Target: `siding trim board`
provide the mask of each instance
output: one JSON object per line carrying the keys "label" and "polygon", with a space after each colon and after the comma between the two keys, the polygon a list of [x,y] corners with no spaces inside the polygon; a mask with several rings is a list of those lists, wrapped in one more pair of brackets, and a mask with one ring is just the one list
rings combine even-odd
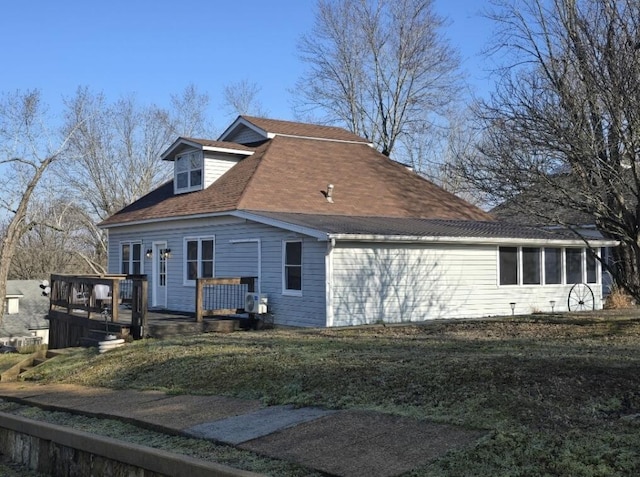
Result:
{"label": "siding trim board", "polygon": [[[403,243],[407,244],[416,243],[454,244],[490,245],[513,246],[524,245],[537,246],[585,246],[585,240],[581,239],[570,240],[568,239],[540,239],[520,238],[486,237],[446,237],[424,236],[401,236],[346,234],[328,234],[327,238],[342,241],[384,243]],[[602,239],[594,239],[598,247],[614,246],[619,245],[617,241]]]}

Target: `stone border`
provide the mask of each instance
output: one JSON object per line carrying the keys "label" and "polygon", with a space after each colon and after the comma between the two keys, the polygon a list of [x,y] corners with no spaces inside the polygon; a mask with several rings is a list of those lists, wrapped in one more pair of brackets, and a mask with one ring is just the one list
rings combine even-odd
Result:
{"label": "stone border", "polygon": [[[147,447],[60,426],[0,412],[0,453],[6,455],[13,461],[27,466],[31,469],[51,475],[93,475],[96,466],[106,467],[123,466],[149,471],[162,475],[181,477],[256,477],[263,475],[247,471],[235,469],[231,467],[157,449]],[[70,466],[74,469],[65,469],[64,474],[57,474],[52,466]],[[64,458],[69,451],[73,454],[68,456],[74,458]]]}

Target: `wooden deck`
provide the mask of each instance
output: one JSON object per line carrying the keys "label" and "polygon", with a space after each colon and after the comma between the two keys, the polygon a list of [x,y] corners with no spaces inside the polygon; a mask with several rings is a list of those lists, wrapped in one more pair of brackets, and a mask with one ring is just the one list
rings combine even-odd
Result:
{"label": "wooden deck", "polygon": [[76,275],[52,275],[49,316],[49,348],[54,349],[80,345],[95,346],[109,334],[130,339],[156,338],[212,332],[228,332],[255,327],[258,322],[255,314],[244,313],[244,293],[254,291],[256,277],[241,277],[198,279],[194,299],[195,313],[184,313],[165,310],[147,310],[147,283],[145,275],[102,275],[98,276]]}
{"label": "wooden deck", "polygon": [[[224,333],[248,329],[252,328],[252,320],[248,316],[214,316],[204,317],[201,321],[197,322],[194,313],[183,313],[164,310],[147,311],[147,322],[146,327],[138,331],[141,338],[157,338],[162,339],[171,337],[213,332]],[[121,306],[119,310],[119,322],[114,322],[97,315],[89,319],[81,314],[65,313],[56,315],[56,311],[52,311],[57,321],[63,321],[71,325],[78,324],[90,330],[85,336],[76,336],[77,345],[84,346],[97,346],[99,341],[105,340],[106,335],[111,334],[123,337],[133,336],[131,310]],[[72,325],[66,329],[73,329]]]}
{"label": "wooden deck", "polygon": [[[147,328],[141,332],[144,338],[164,338],[172,336],[213,332],[221,332],[225,333],[250,328],[251,320],[248,315],[244,316],[236,315],[216,315],[203,317],[200,321],[196,321],[196,317],[194,313],[185,313],[173,312],[165,310],[149,310],[147,313]],[[121,310],[120,320],[130,319],[127,311]]]}

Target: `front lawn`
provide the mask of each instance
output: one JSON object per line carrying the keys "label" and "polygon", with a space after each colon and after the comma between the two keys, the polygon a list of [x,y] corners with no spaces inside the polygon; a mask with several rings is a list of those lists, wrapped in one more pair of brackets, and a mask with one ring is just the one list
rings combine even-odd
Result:
{"label": "front lawn", "polygon": [[179,339],[141,341],[100,356],[91,349],[57,359],[33,371],[32,379],[119,388],[158,389],[173,393],[213,394],[262,399],[265,403],[323,406],[333,408],[367,409],[471,427],[491,430],[489,436],[470,449],[454,452],[409,475],[432,476],[564,475],[586,476],[640,475],[640,328],[640,319],[602,314],[539,316],[512,319],[442,322],[402,326],[382,326],[337,330],[266,331],[203,335]]}

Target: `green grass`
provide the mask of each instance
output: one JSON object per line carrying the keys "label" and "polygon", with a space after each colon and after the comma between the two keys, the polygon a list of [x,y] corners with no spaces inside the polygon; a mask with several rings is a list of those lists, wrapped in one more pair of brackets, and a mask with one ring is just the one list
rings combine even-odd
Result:
{"label": "green grass", "polygon": [[524,318],[480,321],[458,321],[402,326],[379,326],[339,330],[269,331],[203,335],[179,339],[141,341],[100,356],[92,349],[61,357],[32,371],[32,379],[117,388],[158,389],[172,393],[213,394],[259,399],[268,404],[318,405],[333,408],[369,409],[492,431],[472,448],[452,453],[409,474],[416,476],[525,476],[554,475],[593,476],[640,475],[640,329],[640,320],[608,314],[569,316],[535,316]]}

